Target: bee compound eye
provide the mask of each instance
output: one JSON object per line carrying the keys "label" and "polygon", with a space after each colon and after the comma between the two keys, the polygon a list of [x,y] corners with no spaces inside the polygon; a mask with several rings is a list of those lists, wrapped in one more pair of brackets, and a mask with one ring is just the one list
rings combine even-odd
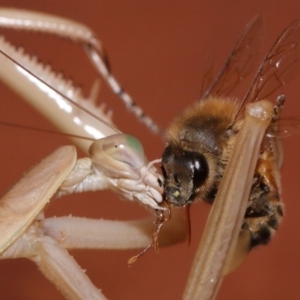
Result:
{"label": "bee compound eye", "polygon": [[193,184],[194,188],[200,187],[205,181],[208,175],[209,170],[208,165],[206,158],[202,154],[194,152],[192,154],[193,178]]}

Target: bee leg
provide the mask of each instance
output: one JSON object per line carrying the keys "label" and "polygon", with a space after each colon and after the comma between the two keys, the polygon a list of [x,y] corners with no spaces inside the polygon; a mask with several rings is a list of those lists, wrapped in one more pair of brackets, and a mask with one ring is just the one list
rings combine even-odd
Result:
{"label": "bee leg", "polygon": [[284,94],[282,94],[278,96],[276,101],[277,103],[278,104],[274,106],[274,113],[272,117],[272,122],[277,121],[279,117],[281,110],[283,107],[285,103],[285,99],[286,99]]}

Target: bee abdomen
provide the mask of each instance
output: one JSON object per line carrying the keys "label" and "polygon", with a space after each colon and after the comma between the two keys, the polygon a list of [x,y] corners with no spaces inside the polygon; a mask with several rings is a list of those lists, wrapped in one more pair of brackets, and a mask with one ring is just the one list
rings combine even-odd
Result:
{"label": "bee abdomen", "polygon": [[249,250],[250,250],[255,247],[261,245],[265,245],[269,243],[278,228],[279,223],[281,219],[281,216],[275,214],[273,215],[264,217],[263,219],[259,220],[254,220],[254,222],[253,226],[246,221],[243,225],[242,230],[249,230],[250,232]]}
{"label": "bee abdomen", "polygon": [[259,229],[256,231],[252,231],[248,224],[246,223],[244,223],[242,230],[242,231],[247,230],[251,231],[250,232],[249,250],[250,250],[255,247],[260,245],[264,245],[268,244],[272,237],[274,233],[274,229],[269,227],[268,225],[264,223],[260,224]]}
{"label": "bee abdomen", "polygon": [[250,231],[249,251],[254,247],[261,245],[265,245],[269,243],[278,228],[280,222],[283,215],[282,203],[277,200],[275,201],[271,201],[262,206],[268,209],[258,210],[254,211],[250,206],[247,210],[245,216],[245,221],[242,227],[242,231]]}
{"label": "bee abdomen", "polygon": [[251,249],[252,248],[259,245],[263,244],[267,244],[271,239],[272,234],[271,230],[273,230],[265,224],[262,224],[258,232],[252,232],[250,244]]}

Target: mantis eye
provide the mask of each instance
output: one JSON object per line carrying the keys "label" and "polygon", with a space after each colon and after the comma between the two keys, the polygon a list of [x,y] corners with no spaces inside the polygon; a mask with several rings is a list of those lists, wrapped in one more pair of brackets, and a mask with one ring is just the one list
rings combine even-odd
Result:
{"label": "mantis eye", "polygon": [[101,170],[108,174],[112,176],[125,176],[132,179],[139,178],[139,169],[143,167],[145,163],[144,155],[144,151],[142,146],[140,142],[134,137],[129,135],[120,134],[116,134],[96,141],[90,146],[89,151],[94,167],[100,171]]}
{"label": "mantis eye", "polygon": [[141,168],[144,164],[144,150],[142,145],[139,140],[130,135],[118,134],[116,135],[110,136],[104,139],[103,140],[102,148],[104,153],[108,156],[120,162],[125,163],[129,165],[134,168]]}

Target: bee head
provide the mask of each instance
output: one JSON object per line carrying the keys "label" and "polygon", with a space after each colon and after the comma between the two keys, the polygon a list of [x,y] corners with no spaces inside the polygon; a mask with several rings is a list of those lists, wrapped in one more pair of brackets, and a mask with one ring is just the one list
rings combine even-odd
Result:
{"label": "bee head", "polygon": [[199,189],[207,179],[209,170],[206,158],[200,153],[193,151],[188,151],[173,145],[168,145],[165,149],[162,158],[162,170],[165,181],[164,180],[165,196],[168,202],[176,206],[183,206],[192,203],[197,195]]}

